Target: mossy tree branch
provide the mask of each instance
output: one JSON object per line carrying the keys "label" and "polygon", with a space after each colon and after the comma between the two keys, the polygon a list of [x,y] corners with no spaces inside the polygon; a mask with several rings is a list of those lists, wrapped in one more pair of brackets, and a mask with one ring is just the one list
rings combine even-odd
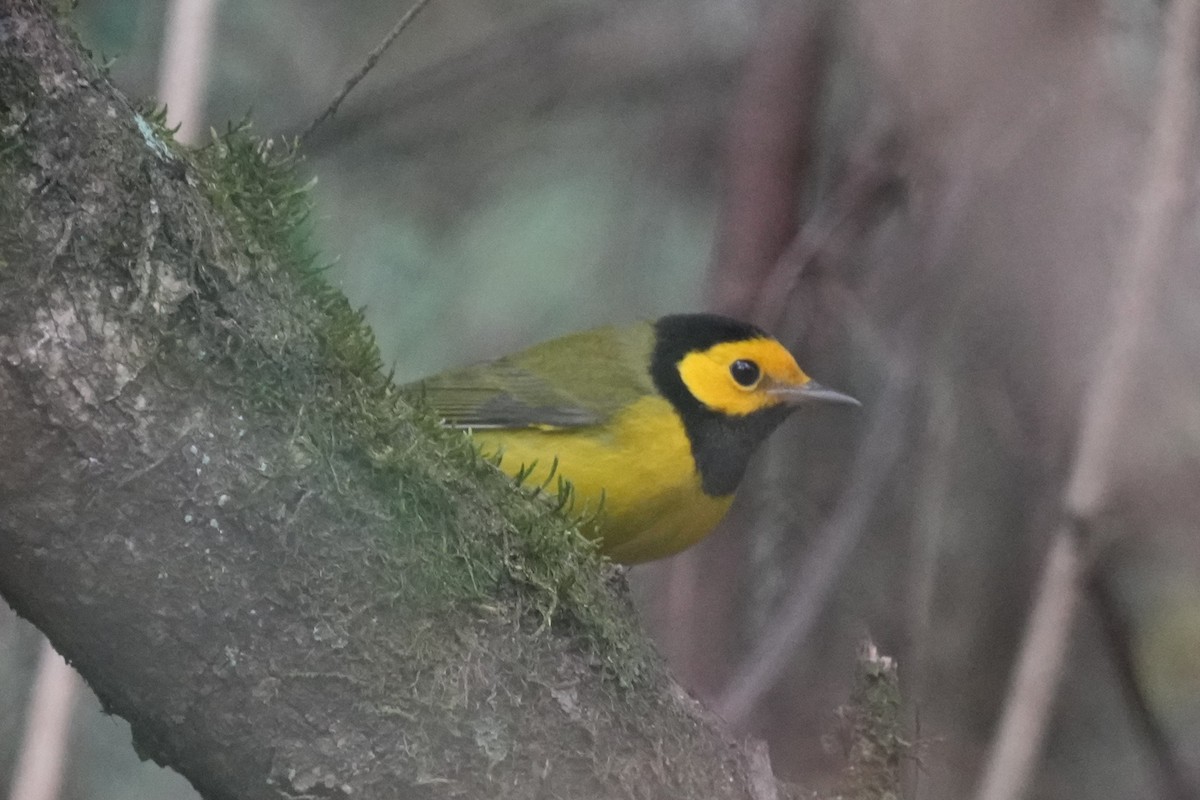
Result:
{"label": "mossy tree branch", "polygon": [[0,11],[0,450],[0,592],[77,666],[110,710],[130,720],[142,754],[182,771],[208,798],[383,797],[752,797],[745,753],[718,735],[661,672],[592,555],[560,515],[513,489],[461,439],[412,414],[381,375],[373,343],[356,315],[309,270],[296,227],[307,207],[290,182],[287,160],[236,131],[197,153],[183,153],[151,118],[139,115],[59,30],[50,9],[35,0],[8,0]]}

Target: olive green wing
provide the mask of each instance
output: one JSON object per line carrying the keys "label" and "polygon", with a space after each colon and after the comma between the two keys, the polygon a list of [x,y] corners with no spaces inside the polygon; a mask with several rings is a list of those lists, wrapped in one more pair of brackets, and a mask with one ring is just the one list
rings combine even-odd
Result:
{"label": "olive green wing", "polygon": [[464,428],[574,428],[604,424],[617,410],[654,391],[648,368],[654,333],[648,322],[626,328],[602,328],[558,338],[500,359],[442,373],[402,387],[406,393],[429,407],[449,425]]}

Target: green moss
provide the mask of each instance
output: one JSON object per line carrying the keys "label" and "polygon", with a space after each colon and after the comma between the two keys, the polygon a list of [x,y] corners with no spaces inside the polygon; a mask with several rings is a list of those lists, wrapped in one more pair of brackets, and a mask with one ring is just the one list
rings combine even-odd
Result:
{"label": "green moss", "polygon": [[307,223],[311,210],[310,185],[300,185],[296,177],[297,154],[293,146],[253,136],[248,121],[229,127],[223,135],[214,136],[209,143],[195,151],[196,167],[205,178],[203,187],[209,199],[226,220],[236,228],[251,257],[258,263],[265,258],[300,277],[311,276],[316,253],[310,245],[310,229]]}
{"label": "green moss", "polygon": [[[516,488],[491,462],[481,458],[464,433],[444,429],[429,414],[410,407],[382,368],[377,344],[360,311],[351,308],[343,295],[325,281],[309,236],[310,188],[298,183],[295,147],[257,139],[245,124],[233,126],[194,153],[192,160],[199,184],[218,213],[231,225],[252,275],[222,275],[216,267],[200,281],[251,281],[282,302],[287,318],[271,319],[269,307],[243,309],[233,317],[263,328],[251,340],[278,344],[268,348],[232,348],[221,356],[238,361],[235,373],[247,376],[246,392],[262,406],[293,421],[293,446],[304,462],[333,463],[333,455],[364,463],[373,483],[371,497],[385,498],[383,507],[358,510],[374,519],[395,520],[396,532],[421,567],[396,576],[397,588],[409,598],[423,596],[413,582],[436,581],[455,595],[470,607],[486,604],[499,593],[512,601],[515,612],[532,625],[570,631],[580,637],[599,669],[623,684],[633,684],[649,673],[650,649],[634,626],[627,602],[607,584],[606,566],[561,505],[533,490]],[[164,147],[181,154],[160,113],[142,115]]]}
{"label": "green moss", "polygon": [[854,684],[849,704],[839,709],[838,714],[842,724],[842,735],[847,747],[848,763],[838,795],[851,800],[898,800],[901,795],[901,771],[904,761],[911,757],[913,746],[903,735],[901,698],[897,665],[893,658],[880,655],[872,642],[868,641],[861,645],[857,660]]}

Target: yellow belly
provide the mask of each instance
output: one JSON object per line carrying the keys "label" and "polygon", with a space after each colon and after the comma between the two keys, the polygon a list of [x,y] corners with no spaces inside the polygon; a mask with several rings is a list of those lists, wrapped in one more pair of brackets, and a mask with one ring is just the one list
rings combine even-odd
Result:
{"label": "yellow belly", "polygon": [[[485,455],[501,455],[501,468],[512,476],[534,464],[525,485],[537,485],[546,481],[557,457],[557,474],[572,483],[575,493],[573,513],[585,515],[601,509],[596,521],[585,533],[599,539],[601,552],[621,563],[637,563],[667,556],[685,549],[710,533],[729,508],[733,496],[713,497],[703,493],[683,425],[667,401],[654,395],[638,400],[603,427],[555,430],[551,429],[483,430],[473,433]],[[554,491],[557,479],[552,477],[546,489]]]}

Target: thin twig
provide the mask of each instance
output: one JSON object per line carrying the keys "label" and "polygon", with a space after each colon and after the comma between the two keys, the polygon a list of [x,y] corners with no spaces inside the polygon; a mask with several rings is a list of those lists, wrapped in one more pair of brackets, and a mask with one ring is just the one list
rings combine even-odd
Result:
{"label": "thin twig", "polygon": [[742,726],[758,702],[793,662],[794,654],[803,646],[867,526],[870,515],[902,450],[912,397],[912,379],[908,371],[897,368],[875,404],[876,410],[855,459],[854,470],[845,493],[821,532],[813,551],[807,555],[794,589],[748,655],[734,672],[734,677],[714,706],[717,713],[731,725]]}
{"label": "thin twig", "polygon": [[994,741],[978,795],[979,800],[1017,800],[1030,780],[1049,719],[1049,709],[1060,682],[1065,652],[1082,590],[1079,551],[1088,520],[1097,515],[1111,487],[1111,468],[1126,398],[1134,377],[1131,371],[1165,260],[1165,243],[1175,227],[1183,204],[1185,171],[1193,122],[1200,0],[1175,0],[1164,21],[1165,43],[1151,140],[1147,154],[1146,174],[1137,205],[1126,270],[1118,272],[1111,315],[1115,322],[1103,346],[1084,401],[1078,446],[1064,500],[1068,522],[1057,532],[1047,561],[1038,598],[1032,610],[1000,726]]}
{"label": "thin twig", "polygon": [[1200,786],[1195,786],[1161,722],[1154,712],[1138,678],[1137,669],[1129,645],[1133,637],[1130,623],[1102,572],[1093,569],[1086,585],[1091,607],[1099,619],[1109,653],[1116,669],[1123,696],[1154,762],[1163,797],[1169,800],[1194,800],[1200,796]]}
{"label": "thin twig", "polygon": [[1029,614],[1029,621],[995,741],[990,753],[977,800],[1014,800],[1022,795],[1041,747],[1059,683],[1079,600],[1082,568],[1078,537],[1071,526],[1064,525],[1056,534],[1045,563],[1035,603]]}
{"label": "thin twig", "polygon": [[353,89],[374,67],[383,53],[431,0],[417,0],[375,48],[369,54],[364,64],[346,83],[326,108],[298,137],[298,141],[302,142],[324,121],[335,114],[346,97]]}

